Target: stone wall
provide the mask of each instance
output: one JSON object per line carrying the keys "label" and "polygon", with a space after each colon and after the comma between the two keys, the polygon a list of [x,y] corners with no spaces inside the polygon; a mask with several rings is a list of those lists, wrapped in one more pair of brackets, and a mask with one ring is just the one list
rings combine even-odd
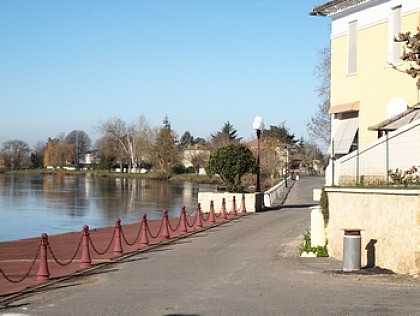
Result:
{"label": "stone wall", "polygon": [[420,190],[360,189],[351,189],[330,187],[324,188],[328,195],[330,218],[327,228],[328,248],[330,256],[342,259],[343,253],[343,229],[358,228],[362,229],[361,235],[362,239],[362,267],[375,265],[382,268],[389,269],[396,273],[416,275],[420,275]]}

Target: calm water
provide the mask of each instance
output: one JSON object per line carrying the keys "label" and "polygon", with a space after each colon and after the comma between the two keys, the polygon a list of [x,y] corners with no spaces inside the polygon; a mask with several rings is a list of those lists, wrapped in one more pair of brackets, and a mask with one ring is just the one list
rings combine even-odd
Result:
{"label": "calm water", "polygon": [[120,218],[123,224],[139,221],[142,214],[147,213],[149,219],[160,219],[162,215],[162,210],[167,208],[170,216],[179,216],[182,206],[186,206],[187,212],[192,213],[196,209],[198,191],[212,191],[216,188],[211,185],[201,185],[189,183],[174,183],[166,181],[104,177],[64,175],[14,175],[0,174],[0,241],[13,240],[31,237],[38,237],[41,233],[54,234],[72,231],[80,231],[85,224],[92,228],[114,225],[115,219]]}

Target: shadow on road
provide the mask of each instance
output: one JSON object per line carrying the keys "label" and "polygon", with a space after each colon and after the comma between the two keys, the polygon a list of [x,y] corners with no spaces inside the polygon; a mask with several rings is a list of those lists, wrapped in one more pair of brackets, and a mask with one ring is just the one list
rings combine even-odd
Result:
{"label": "shadow on road", "polygon": [[269,207],[265,208],[262,212],[273,211],[284,209],[295,209],[308,208],[313,207],[318,205],[320,204],[314,203],[307,203],[303,204],[283,204],[271,207]]}

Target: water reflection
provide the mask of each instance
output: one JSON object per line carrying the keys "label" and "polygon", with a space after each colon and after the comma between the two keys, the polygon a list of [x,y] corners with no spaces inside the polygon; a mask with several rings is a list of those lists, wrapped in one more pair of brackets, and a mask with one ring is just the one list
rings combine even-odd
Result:
{"label": "water reflection", "polygon": [[92,228],[113,225],[116,218],[121,218],[123,224],[138,221],[143,213],[148,212],[148,219],[161,219],[162,209],[168,209],[170,216],[178,216],[183,205],[192,213],[196,207],[198,191],[215,190],[214,186],[141,179],[68,175],[14,175],[0,174],[0,241],[17,239],[38,236],[43,232],[50,234],[72,231],[79,231],[85,223]]}

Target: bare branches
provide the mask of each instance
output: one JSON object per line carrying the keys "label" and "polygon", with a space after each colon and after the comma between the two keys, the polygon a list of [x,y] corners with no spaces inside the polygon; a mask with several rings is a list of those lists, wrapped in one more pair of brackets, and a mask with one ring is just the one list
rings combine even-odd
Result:
{"label": "bare branches", "polygon": [[[401,57],[401,61],[402,60],[409,63],[409,67],[404,72],[411,76],[413,78],[418,78],[417,83],[417,87],[420,91],[420,27],[416,35],[411,36],[411,32],[401,33],[393,41],[399,42],[403,42],[405,45],[403,53]],[[398,68],[393,65],[393,69],[399,70]]]}

